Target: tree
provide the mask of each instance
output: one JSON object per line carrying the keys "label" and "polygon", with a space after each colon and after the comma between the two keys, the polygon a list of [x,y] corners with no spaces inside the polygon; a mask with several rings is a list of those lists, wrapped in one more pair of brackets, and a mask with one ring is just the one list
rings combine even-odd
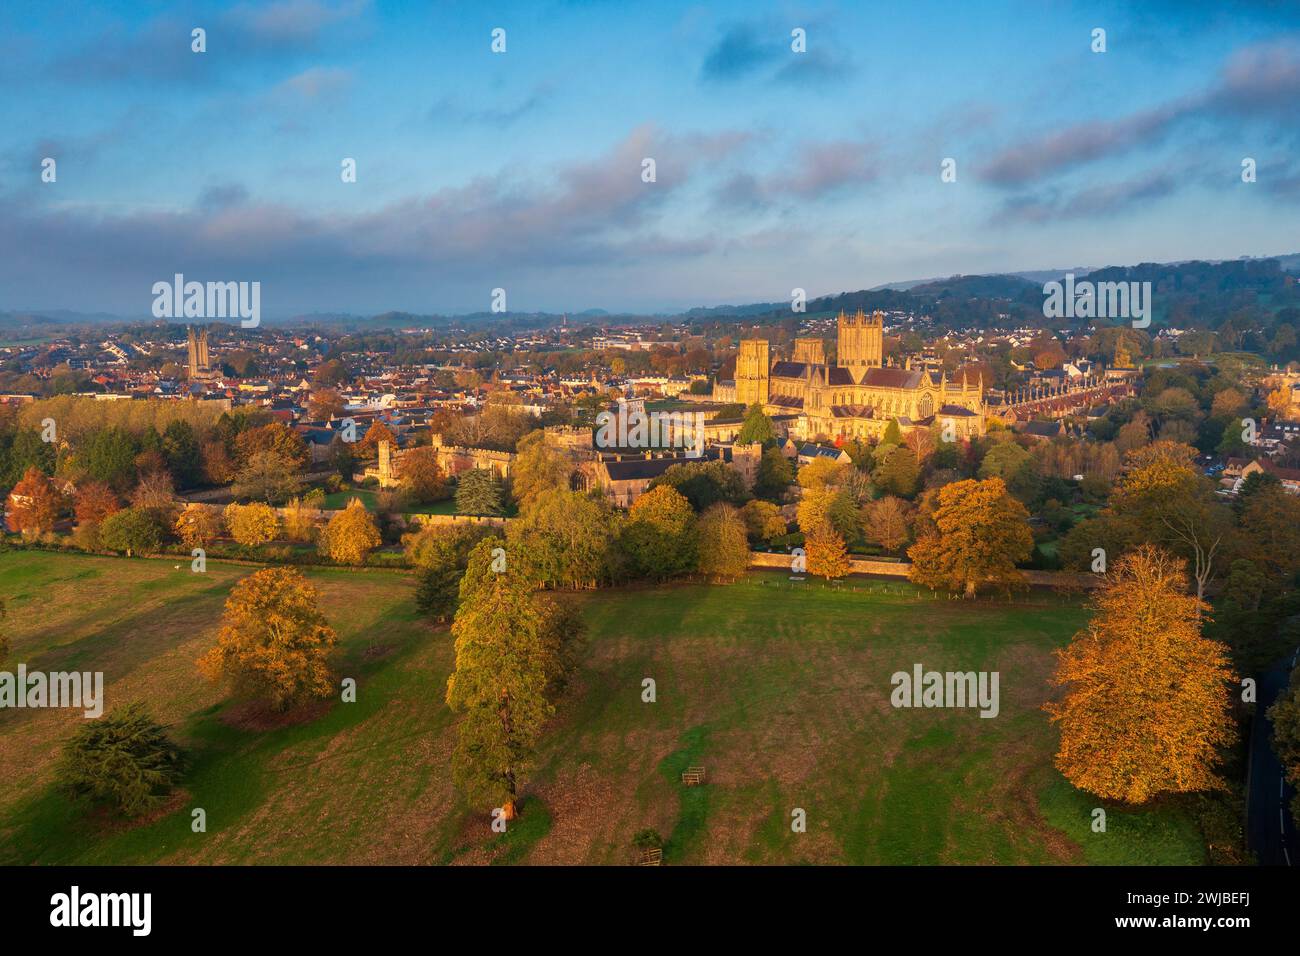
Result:
{"label": "tree", "polygon": [[105,483],[91,480],[84,482],[77,488],[74,499],[74,513],[78,523],[84,525],[97,525],[110,515],[121,509],[121,503],[116,493]]}
{"label": "tree", "polygon": [[574,588],[591,587],[614,576],[613,559],[614,546],[618,533],[618,517],[604,497],[563,490],[553,489],[541,493],[530,507],[509,524],[505,532],[519,573],[537,585]]}
{"label": "tree", "polygon": [[897,497],[887,495],[875,501],[867,503],[861,510],[861,516],[863,532],[867,540],[878,545],[887,551],[896,552],[904,546],[910,536],[911,522],[907,506]]}
{"label": "tree", "polygon": [[[1300,668],[1292,672],[1289,686],[1278,695],[1273,705],[1268,709],[1268,716],[1273,726],[1273,747],[1281,762],[1287,781],[1294,786],[1300,785]],[[1300,793],[1292,799],[1291,810],[1293,818],[1300,819]]]}
{"label": "tree", "polygon": [[1234,679],[1223,646],[1200,635],[1203,602],[1186,593],[1185,561],[1146,543],[1117,562],[1094,603],[1095,616],[1058,655],[1059,663],[1053,682],[1067,688],[1063,700],[1044,706],[1062,731],[1056,766],[1075,786],[1103,798],[1141,804],[1163,793],[1194,792],[1223,786],[1214,771],[1221,749],[1234,742],[1228,683]]}
{"label": "tree", "polygon": [[199,483],[202,477],[202,459],[200,447],[194,427],[191,423],[182,419],[177,419],[167,425],[162,436],[162,453],[168,470],[176,485],[182,488],[190,488]]}
{"label": "tree", "polygon": [[335,386],[347,383],[352,377],[351,373],[341,360],[335,358],[331,358],[320,364],[317,368],[314,375],[314,383],[319,386]]}
{"label": "tree", "polygon": [[358,453],[363,455],[377,453],[378,446],[381,441],[387,441],[392,447],[397,447],[397,439],[393,432],[386,423],[380,420],[376,420],[370,424],[357,447]]}
{"label": "tree", "polygon": [[336,512],[321,533],[318,550],[336,562],[347,564],[363,564],[369,553],[382,543],[382,538],[373,518],[358,498],[352,498],[342,511]]}
{"label": "tree", "polygon": [[754,402],[749,408],[741,428],[735,440],[736,445],[745,445],[757,442],[765,445],[776,440],[775,428],[770,418],[764,413],[762,405]]}
{"label": "tree", "polygon": [[0,664],[4,663],[8,656],[10,649],[9,639],[4,627],[4,622],[7,615],[7,606],[4,599],[0,597]]}
{"label": "tree", "polygon": [[1284,415],[1289,410],[1291,402],[1291,390],[1284,387],[1279,387],[1270,391],[1267,396],[1266,403],[1269,411],[1278,416]]}
{"label": "tree", "polygon": [[346,404],[342,396],[336,389],[327,387],[317,387],[311,392],[308,404],[308,414],[311,419],[322,421],[332,420],[342,415],[346,409]]}
{"label": "tree", "polygon": [[1111,500],[1110,511],[1134,527],[1139,540],[1167,546],[1189,558],[1198,599],[1203,599],[1205,590],[1217,567],[1216,558],[1228,533],[1231,522],[1229,512],[1215,497],[1212,484],[1191,466],[1196,450],[1178,443],[1160,441],[1130,452],[1126,459],[1129,470]]}
{"label": "tree", "polygon": [[200,477],[203,482],[210,485],[223,485],[232,480],[236,472],[235,463],[224,440],[214,438],[203,442],[200,447]]}
{"label": "tree", "polygon": [[1014,442],[1004,442],[994,446],[985,455],[978,472],[980,478],[997,477],[1003,479],[1011,493],[1024,503],[1029,504],[1038,494],[1041,482],[1037,464],[1032,454]]}
{"label": "tree", "polygon": [[447,480],[438,462],[437,453],[432,447],[424,446],[408,449],[397,462],[400,485],[412,501],[425,504],[441,500],[448,497]]}
{"label": "tree", "polygon": [[173,531],[183,544],[191,548],[207,548],[219,535],[219,522],[215,514],[203,505],[191,502],[177,517]]}
{"label": "tree", "polygon": [[1300,569],[1300,498],[1287,492],[1280,482],[1275,481],[1242,498],[1240,521],[1251,557],[1266,569],[1269,577],[1279,585],[1286,586]]}
{"label": "tree", "polygon": [[828,526],[842,537],[847,539],[856,536],[859,521],[857,509],[852,499],[846,491],[832,487],[822,487],[815,490],[805,491],[797,509],[797,521],[802,532],[806,535],[824,526]]}
{"label": "tree", "polygon": [[911,498],[919,487],[920,469],[915,454],[906,446],[899,446],[888,450],[874,472],[872,477],[876,486],[885,493],[904,498]]}
{"label": "tree", "polygon": [[718,502],[741,504],[747,496],[743,478],[737,471],[721,461],[693,461],[673,465],[649,484],[650,489],[665,485],[672,487],[684,495],[698,514]]}
{"label": "tree", "polygon": [[125,492],[130,488],[136,477],[135,459],[138,449],[136,441],[128,431],[114,427],[98,428],[84,441],[78,457],[89,478],[104,482],[120,492]]}
{"label": "tree", "polygon": [[265,504],[255,502],[247,505],[232,503],[223,510],[223,517],[228,531],[237,543],[246,547],[256,547],[274,540],[280,532],[280,524],[278,515],[275,509]]}
{"label": "tree", "polygon": [[771,446],[764,450],[760,463],[754,489],[755,496],[779,503],[794,480],[794,468],[779,447]]}
{"label": "tree", "polygon": [[314,489],[306,498],[296,496],[289,501],[283,510],[283,527],[285,536],[290,540],[300,542],[310,542],[316,539],[321,513],[320,506],[325,494],[319,489]]}
{"label": "tree", "polygon": [[533,600],[532,584],[512,568],[500,573],[490,570],[493,560],[491,543],[483,540],[472,551],[451,631],[455,639],[455,668],[448,680],[446,698],[449,708],[461,715],[452,760],[453,779],[471,803],[485,807],[500,807],[506,820],[515,818],[522,777],[546,721],[555,711],[548,694],[561,670],[562,662],[546,632],[545,616]]}
{"label": "tree", "polygon": [[808,573],[821,576],[829,580],[844,577],[850,572],[851,567],[844,539],[829,525],[824,524],[817,527],[807,536],[805,545]]}
{"label": "tree", "polygon": [[1023,577],[1015,565],[1032,554],[1034,543],[1028,524],[1028,513],[1022,504],[1008,493],[1001,478],[991,478],[983,481],[965,480],[946,485],[937,492],[937,505],[931,518],[936,531],[924,534],[907,552],[913,561],[909,574],[911,580],[929,587],[960,590],[971,599],[983,585],[1008,588],[1021,584]]}
{"label": "tree", "polygon": [[637,573],[649,577],[662,579],[693,570],[697,565],[696,520],[695,512],[685,497],[669,486],[660,486],[643,494],[633,503],[621,537],[624,549],[631,559]]}
{"label": "tree", "polygon": [[698,523],[699,555],[699,572],[712,577],[733,579],[743,575],[748,566],[750,557],[744,521],[735,507],[724,502],[719,502],[707,509],[700,517]]}
{"label": "tree", "polygon": [[59,787],[70,796],[109,806],[123,816],[137,817],[157,808],[180,781],[184,767],[184,758],[179,748],[169,739],[164,728],[153,719],[142,703],[134,702],[118,708],[98,719],[79,723],[78,730],[64,748],[56,773]]}
{"label": "tree", "polygon": [[475,468],[460,474],[458,479],[455,497],[457,513],[464,515],[476,515],[497,516],[503,513],[501,482],[491,470]]}
{"label": "tree", "polygon": [[891,445],[898,446],[903,445],[903,436],[897,419],[890,419],[880,441],[881,445]]}
{"label": "tree", "polygon": [[569,490],[573,467],[566,454],[547,443],[544,430],[534,430],[519,440],[517,447],[517,455],[511,469],[511,483],[513,495],[521,510],[531,505],[542,492],[549,490]]}
{"label": "tree", "polygon": [[319,593],[297,569],[279,567],[260,570],[238,582],[227,600],[216,645],[198,661],[201,672],[211,681],[226,681],[237,695],[262,699],[278,712],[309,700],[330,697],[336,688],[328,659],[339,638],[318,607]]}
{"label": "tree", "polygon": [[310,460],[310,455],[304,440],[296,431],[281,422],[275,421],[264,425],[251,428],[239,433],[235,441],[236,449],[241,466],[246,467],[254,456],[263,452],[274,452],[291,473],[304,468]]}
{"label": "tree", "polygon": [[801,467],[798,472],[798,484],[806,491],[819,491],[829,487],[834,487],[840,484],[849,470],[855,468],[850,462],[840,462],[830,458],[820,457]]}
{"label": "tree", "polygon": [[788,530],[786,521],[777,505],[765,500],[755,499],[745,504],[741,511],[746,524],[747,532],[751,540],[767,543],[786,534]]}
{"label": "tree", "polygon": [[269,448],[255,450],[249,453],[237,473],[232,490],[236,497],[272,504],[284,501],[298,490],[299,484],[296,474],[296,466],[292,459],[279,450]]}
{"label": "tree", "polygon": [[407,560],[416,570],[417,581],[416,604],[421,612],[439,621],[448,619],[456,610],[460,581],[467,567],[470,554],[479,541],[489,538],[500,544],[504,543],[497,528],[480,525],[428,525],[417,532],[406,536],[404,542]]}
{"label": "tree", "polygon": [[34,467],[46,474],[53,474],[56,463],[55,444],[42,440],[40,429],[30,428],[21,428],[13,432],[0,431],[0,487],[10,487],[20,481],[29,467]]}
{"label": "tree", "polygon": [[356,468],[356,456],[354,452],[353,443],[345,441],[341,434],[336,434],[330,442],[329,451],[329,458],[330,466],[343,481],[349,481],[353,480]]}
{"label": "tree", "polygon": [[156,553],[161,546],[162,536],[156,517],[149,512],[135,508],[126,508],[111,515],[100,524],[99,534],[102,545],[110,550],[124,553],[128,556]]}
{"label": "tree", "polygon": [[63,507],[63,497],[51,479],[35,467],[30,466],[12,490],[8,520],[10,524],[25,536],[34,536],[52,532]]}
{"label": "tree", "polygon": [[132,507],[151,513],[160,527],[170,527],[174,522],[177,509],[173,484],[170,473],[162,469],[158,469],[143,473],[136,487],[132,492],[130,500]]}

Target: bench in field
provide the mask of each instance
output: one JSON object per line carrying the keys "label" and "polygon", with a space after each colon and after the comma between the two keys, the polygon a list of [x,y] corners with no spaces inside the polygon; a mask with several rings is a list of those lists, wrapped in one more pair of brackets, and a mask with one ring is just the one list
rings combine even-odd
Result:
{"label": "bench in field", "polygon": [[705,768],[692,766],[682,772],[682,782],[688,786],[693,786],[703,784],[705,780]]}
{"label": "bench in field", "polygon": [[637,865],[642,866],[662,866],[662,849],[658,848],[646,848],[641,850]]}

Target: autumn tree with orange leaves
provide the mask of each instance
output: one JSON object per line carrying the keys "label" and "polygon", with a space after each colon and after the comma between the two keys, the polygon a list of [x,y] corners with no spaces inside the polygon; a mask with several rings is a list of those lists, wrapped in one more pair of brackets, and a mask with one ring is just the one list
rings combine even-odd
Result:
{"label": "autumn tree with orange leaves", "polygon": [[319,593],[295,568],[265,568],[237,582],[227,600],[217,643],[199,662],[200,671],[210,680],[228,682],[237,695],[263,699],[278,711],[312,699],[331,696],[335,687],[329,656],[339,639],[318,607]]}
{"label": "autumn tree with orange leaves", "polygon": [[1010,495],[1002,478],[993,477],[982,481],[966,479],[940,488],[932,520],[936,530],[923,536],[907,551],[913,562],[908,576],[911,580],[924,586],[962,592],[968,598],[975,597],[979,588],[989,586],[1009,589],[1022,583],[1024,578],[1015,565],[1033,553],[1033,539],[1024,505]]}
{"label": "autumn tree with orange leaves", "polygon": [[851,567],[844,539],[828,524],[823,523],[816,526],[806,537],[806,549],[807,569],[810,574],[821,576],[828,580],[841,578],[850,573]]}
{"label": "autumn tree with orange leaves", "polygon": [[51,479],[34,466],[28,468],[23,477],[13,488],[9,512],[9,523],[26,536],[33,536],[51,532],[64,504],[62,496]]}
{"label": "autumn tree with orange leaves", "polygon": [[1117,561],[1094,602],[1094,619],[1058,654],[1059,664],[1052,682],[1067,689],[1062,700],[1044,705],[1052,720],[1060,725],[1061,743],[1054,764],[1074,786],[1103,798],[1139,805],[1161,794],[1203,791],[1223,786],[1215,771],[1221,749],[1234,741],[1228,684],[1234,680],[1225,647],[1200,635],[1200,624],[1207,607],[1187,590],[1186,561],[1146,543]]}
{"label": "autumn tree with orange leaves", "polygon": [[335,513],[320,534],[318,550],[337,562],[347,564],[363,564],[370,552],[382,543],[381,535],[373,518],[358,498],[353,498],[344,509]]}

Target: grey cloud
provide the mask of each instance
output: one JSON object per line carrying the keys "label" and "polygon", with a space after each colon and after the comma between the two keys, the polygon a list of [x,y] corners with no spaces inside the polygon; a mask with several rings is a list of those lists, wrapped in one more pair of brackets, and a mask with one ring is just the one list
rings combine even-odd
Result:
{"label": "grey cloud", "polygon": [[[643,264],[649,259],[700,256],[713,246],[712,240],[663,235],[656,220],[659,210],[702,172],[746,142],[745,134],[671,135],[645,125],[636,129],[598,159],[550,171],[528,170],[525,177],[509,170],[355,215],[329,215],[251,199],[236,185],[211,186],[191,209],[123,213],[94,207],[50,206],[32,199],[0,199],[0,285],[61,297],[72,282],[80,294],[118,298],[145,294],[152,282],[178,271],[200,278],[255,279],[300,297],[319,296],[335,286],[353,297],[366,292],[382,301],[385,285],[426,286],[485,275],[500,284],[507,277],[578,265]],[[641,160],[648,155],[658,158],[658,182],[641,182]]]}
{"label": "grey cloud", "polygon": [[1100,184],[1072,192],[1057,188],[1051,188],[1028,194],[1010,197],[1004,201],[994,216],[994,221],[1000,223],[1014,222],[1036,224],[1093,218],[1103,218],[1127,213],[1142,205],[1173,194],[1180,187],[1195,178],[1195,174],[1185,170],[1179,173],[1161,169],[1120,181]]}
{"label": "grey cloud", "polygon": [[790,200],[812,201],[828,197],[845,188],[871,184],[880,177],[881,169],[878,145],[869,140],[837,140],[805,144],[796,155],[791,169],[763,176],[745,172],[736,173],[721,183],[714,191],[714,200],[720,207],[735,209],[754,208]]}
{"label": "grey cloud", "polygon": [[1059,131],[1021,141],[1002,151],[976,171],[981,179],[998,186],[1009,187],[1035,182],[1068,169],[1159,143],[1175,125],[1197,118],[1210,119],[1225,127],[1255,119],[1269,120],[1294,133],[1296,105],[1300,100],[1300,43],[1287,39],[1246,46],[1228,58],[1215,81],[1198,94],[1169,101],[1157,107],[1114,120],[1096,120],[1079,123]]}

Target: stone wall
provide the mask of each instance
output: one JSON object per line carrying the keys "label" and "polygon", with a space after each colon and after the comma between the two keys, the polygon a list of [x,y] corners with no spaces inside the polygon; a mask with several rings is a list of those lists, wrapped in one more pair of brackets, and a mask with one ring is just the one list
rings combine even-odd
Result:
{"label": "stone wall", "polygon": [[[1072,572],[1028,570],[1024,572],[1029,585],[1057,588],[1091,589],[1101,585],[1103,578],[1099,575]],[[900,578],[906,578],[910,568],[910,563],[854,558],[849,561],[852,573]],[[750,568],[772,568],[789,570],[791,565],[791,555],[759,552],[752,552]]]}

